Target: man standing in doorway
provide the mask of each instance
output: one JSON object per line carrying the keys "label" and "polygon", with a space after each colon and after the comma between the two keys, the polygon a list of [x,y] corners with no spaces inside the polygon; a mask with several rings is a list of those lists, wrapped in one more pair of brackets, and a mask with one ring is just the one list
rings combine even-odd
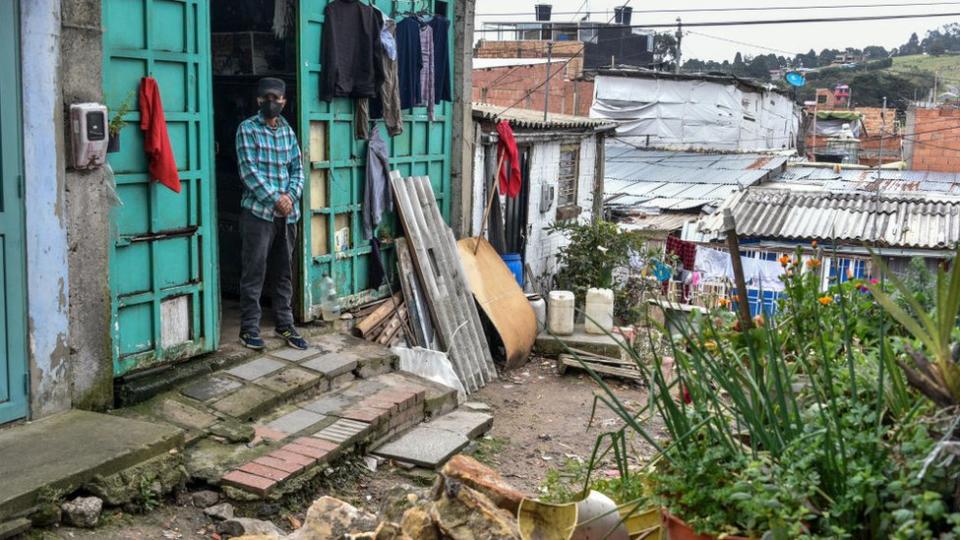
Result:
{"label": "man standing in doorway", "polygon": [[280,114],[286,103],[284,81],[274,78],[264,78],[259,81],[257,98],[259,113],[240,124],[236,137],[236,148],[243,189],[240,231],[242,239],[240,292],[241,296],[241,340],[246,347],[258,350],[266,347],[260,333],[261,308],[260,299],[268,269],[273,278],[272,297],[277,335],[285,340],[291,347],[302,350],[307,348],[307,343],[294,327],[292,308],[292,263],[300,214],[299,205],[303,189],[304,179],[301,152],[294,131]]}

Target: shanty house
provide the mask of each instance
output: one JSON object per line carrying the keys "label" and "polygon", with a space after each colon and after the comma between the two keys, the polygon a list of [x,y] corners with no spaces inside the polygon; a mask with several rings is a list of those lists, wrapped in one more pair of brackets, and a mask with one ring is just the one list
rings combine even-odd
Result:
{"label": "shanty house", "polygon": [[[471,223],[474,237],[486,229],[487,237],[501,254],[519,254],[524,268],[525,290],[541,293],[550,290],[553,277],[557,270],[557,254],[566,241],[564,235],[547,230],[554,224],[572,221],[584,223],[601,216],[604,190],[604,148],[606,136],[615,126],[611,121],[551,113],[545,120],[543,111],[520,109],[474,103],[473,116],[476,123],[472,218]],[[498,161],[498,136],[495,124],[500,121],[507,121],[513,130],[518,146],[523,181],[520,195],[516,198],[501,197],[490,213],[485,227],[483,221]]]}

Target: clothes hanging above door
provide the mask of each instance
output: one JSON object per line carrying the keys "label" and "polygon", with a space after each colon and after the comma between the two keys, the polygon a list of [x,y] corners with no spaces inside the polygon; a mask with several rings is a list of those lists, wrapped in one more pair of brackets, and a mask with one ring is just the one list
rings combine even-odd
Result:
{"label": "clothes hanging above door", "polygon": [[382,58],[383,50],[380,39],[382,17],[379,10],[355,0],[335,0],[325,7],[321,49],[322,53],[322,69],[320,95],[322,99],[328,101],[335,97],[371,98],[378,96],[378,90],[384,79]]}

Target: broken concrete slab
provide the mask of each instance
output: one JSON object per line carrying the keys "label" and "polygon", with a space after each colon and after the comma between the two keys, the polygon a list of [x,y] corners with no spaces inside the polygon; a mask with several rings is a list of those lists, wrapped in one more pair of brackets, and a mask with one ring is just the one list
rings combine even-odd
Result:
{"label": "broken concrete slab", "polygon": [[288,347],[282,349],[270,352],[270,356],[292,362],[300,362],[317,356],[327,351],[324,349],[312,347],[305,350],[299,350]]}
{"label": "broken concrete slab", "polygon": [[357,367],[358,363],[356,359],[348,355],[344,355],[337,353],[332,353],[323,355],[300,364],[305,367],[323,374],[327,379],[333,379],[339,376],[353,371]]}
{"label": "broken concrete slab", "polygon": [[25,532],[31,528],[32,523],[29,519],[23,518],[18,519],[5,522],[0,522],[0,540],[3,540],[15,537]]}
{"label": "broken concrete slab", "polygon": [[225,372],[229,374],[248,381],[253,381],[262,377],[271,374],[287,365],[280,361],[265,357],[260,357],[230,369]]}
{"label": "broken concrete slab", "polygon": [[173,426],[159,425],[127,418],[84,411],[71,411],[0,432],[0,479],[0,521],[25,511],[36,504],[38,495],[42,490],[49,489],[70,492],[77,489],[97,475],[110,475],[183,445],[183,431]]}
{"label": "broken concrete slab", "polygon": [[154,414],[169,422],[185,428],[202,431],[214,424],[218,420],[215,416],[207,412],[183,403],[173,399],[163,399],[152,409]]}
{"label": "broken concrete slab", "polygon": [[544,331],[538,336],[534,346],[534,352],[547,356],[555,357],[561,354],[568,353],[568,348],[581,350],[589,353],[616,358],[620,358],[622,350],[618,340],[605,334],[600,335],[588,334],[582,325],[578,325],[572,335],[566,336],[554,336]]}
{"label": "broken concrete slab", "polygon": [[212,375],[204,378],[181,389],[180,393],[185,396],[199,401],[204,402],[214,398],[222,396],[242,386],[242,383],[228,378],[216,375]]}
{"label": "broken concrete slab", "polygon": [[429,427],[449,431],[463,435],[469,439],[475,439],[490,430],[493,424],[493,416],[488,414],[458,409],[432,420],[428,425]]}
{"label": "broken concrete slab", "polygon": [[373,453],[379,456],[433,469],[437,468],[469,444],[469,440],[465,435],[422,425],[415,428],[393,441],[377,449]]}
{"label": "broken concrete slab", "polygon": [[290,435],[297,433],[323,421],[327,418],[323,415],[319,414],[303,409],[296,409],[281,416],[266,424],[268,428]]}
{"label": "broken concrete slab", "polygon": [[285,397],[295,394],[319,384],[323,381],[324,377],[304,369],[292,367],[274,373],[255,381],[255,384],[263,386]]}
{"label": "broken concrete slab", "polygon": [[241,420],[251,420],[255,416],[269,408],[278,398],[277,394],[269,390],[252,385],[248,385],[225,397],[213,403],[212,407],[218,411]]}

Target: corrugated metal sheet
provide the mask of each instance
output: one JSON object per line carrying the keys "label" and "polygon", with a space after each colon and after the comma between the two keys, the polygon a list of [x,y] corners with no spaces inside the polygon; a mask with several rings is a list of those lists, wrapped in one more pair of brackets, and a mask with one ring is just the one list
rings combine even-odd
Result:
{"label": "corrugated metal sheet", "polygon": [[628,231],[674,231],[682,229],[685,224],[689,222],[694,221],[699,217],[699,214],[689,213],[668,213],[664,214],[635,216],[624,220],[618,223],[619,227],[623,230]]}
{"label": "corrugated metal sheet", "polygon": [[612,143],[607,146],[605,168],[605,200],[617,212],[621,213],[645,209],[689,209],[707,205],[717,205],[739,189],[758,184],[784,170],[789,157],[763,154],[716,154],[688,152],[649,151]]}
{"label": "corrugated metal sheet", "polygon": [[616,123],[606,119],[595,119],[587,117],[550,113],[545,122],[543,111],[513,108],[505,111],[506,107],[489,104],[473,103],[473,115],[475,119],[491,121],[507,120],[512,127],[526,129],[591,129],[597,131],[602,131],[616,128]]}
{"label": "corrugated metal sheet", "polygon": [[855,244],[875,242],[890,247],[933,249],[951,248],[960,243],[960,197],[942,195],[899,193],[844,193],[763,188],[757,187],[738,193],[711,215],[700,219],[698,229],[712,238],[722,237],[722,213],[725,208],[731,209],[736,220],[738,231],[742,237],[763,239],[839,241]]}
{"label": "corrugated metal sheet", "polygon": [[806,167],[788,167],[778,178],[778,182],[818,185],[829,191],[906,192],[926,192],[946,194],[960,194],[960,173],[950,173],[904,170],[883,170],[879,172],[875,170],[842,170],[838,172],[831,169]]}

